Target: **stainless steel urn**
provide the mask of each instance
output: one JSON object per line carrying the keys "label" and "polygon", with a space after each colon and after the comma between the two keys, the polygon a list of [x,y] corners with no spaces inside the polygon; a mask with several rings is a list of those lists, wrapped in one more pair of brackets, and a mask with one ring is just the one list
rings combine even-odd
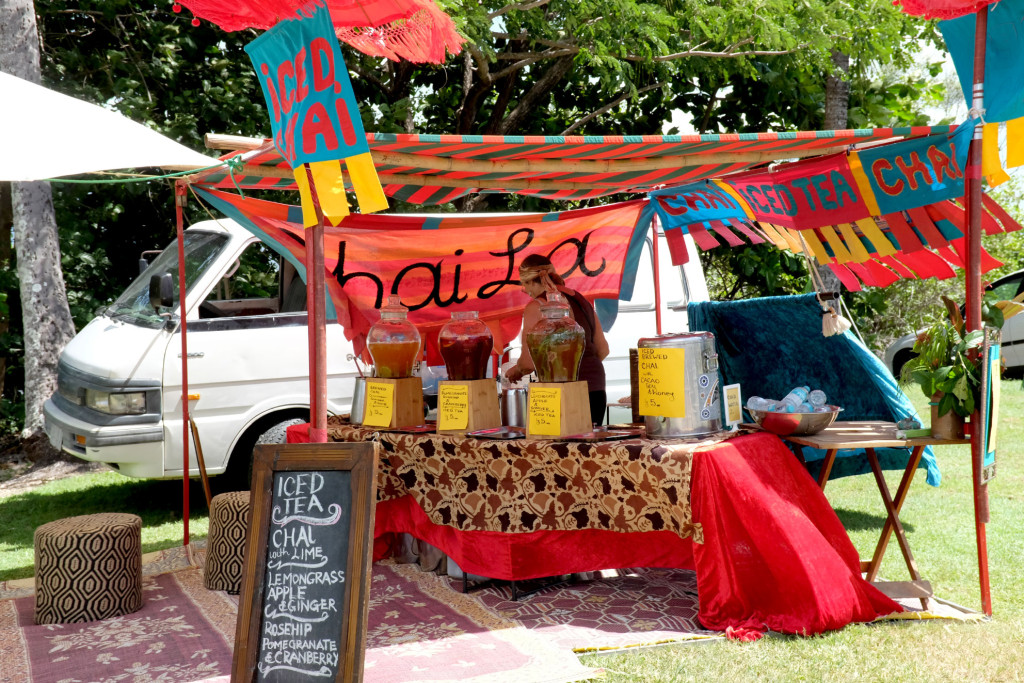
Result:
{"label": "stainless steel urn", "polygon": [[[720,389],[717,354],[714,335],[707,332],[662,334],[656,337],[639,339],[638,349],[684,349],[683,372],[681,376],[675,375],[661,378],[661,382],[684,392],[685,408],[685,417],[674,416],[644,415],[647,437],[652,438],[667,438],[696,437],[715,433],[721,430]],[[642,362],[638,372],[642,383],[645,371]]]}

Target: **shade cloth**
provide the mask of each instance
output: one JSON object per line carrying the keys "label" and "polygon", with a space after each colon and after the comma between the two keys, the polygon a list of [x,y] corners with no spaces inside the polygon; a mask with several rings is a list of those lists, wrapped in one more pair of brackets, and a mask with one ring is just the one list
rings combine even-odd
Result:
{"label": "shade cloth", "polygon": [[[626,192],[637,194],[741,171],[769,161],[800,158],[843,151],[854,145],[951,132],[952,125],[824,131],[632,136],[451,135],[367,133],[367,141],[386,195],[411,203],[437,205],[474,192],[503,194],[511,193],[555,200],[579,200]],[[247,139],[224,158],[245,155],[245,167],[234,175],[219,171],[193,180],[208,186],[233,190],[237,186],[243,189],[295,189],[295,179],[280,153],[265,141]]]}
{"label": "shade cloth", "polygon": [[113,111],[57,92],[9,74],[0,72],[0,89],[4,104],[0,108],[0,130],[4,131],[4,150],[0,157],[0,181],[30,181],[104,170],[143,168],[188,169],[208,167],[220,163],[217,159],[203,155]]}
{"label": "shade cloth", "polygon": [[[691,508],[694,523],[702,529],[703,543],[694,543],[669,530],[622,532],[591,528],[563,530],[563,515],[539,516],[531,533],[463,530],[457,514],[446,523],[437,525],[417,503],[413,494],[397,497],[399,483],[409,481],[430,499],[430,482],[458,475],[458,463],[468,454],[485,459],[508,443],[455,436],[413,435],[379,432],[386,453],[378,477],[391,487],[377,507],[374,538],[383,541],[389,532],[407,532],[440,548],[468,572],[498,578],[516,579],[629,566],[691,566],[697,568],[701,623],[710,628],[741,627],[795,633],[816,633],[840,628],[853,621],[867,621],[902,609],[861,578],[858,556],[823,493],[777,436],[765,433],[747,434],[692,450],[679,444],[634,440],[614,445],[635,456],[602,468],[601,477],[622,485],[589,494],[618,501],[620,508],[634,494],[646,502],[673,498],[678,486],[630,490],[626,482],[649,481],[653,471],[672,460],[675,467],[691,462],[690,496],[674,499],[674,506]],[[535,493],[536,474],[544,474],[544,484],[557,476],[566,450],[583,444],[525,441],[519,447],[533,477],[515,476],[508,482],[523,506]],[[330,438],[373,439],[371,430],[340,426],[335,419],[328,430]],[[433,479],[411,478],[409,459],[429,460]],[[309,433],[303,424],[288,428],[289,442],[306,442]],[[392,452],[407,476],[391,480]],[[566,490],[582,497],[583,488],[565,481]],[[612,444],[589,444],[602,450]],[[455,469],[447,467],[453,455]]]}
{"label": "shade cloth", "polygon": [[[821,331],[821,308],[814,294],[806,295],[760,298],[738,301],[692,303],[687,307],[690,330],[712,332],[715,336],[722,385],[741,383],[745,397],[756,396],[779,400],[794,387],[806,385],[824,390],[830,404],[842,407],[841,419],[845,421],[872,420],[896,422],[905,417],[918,417],[915,409],[882,362],[850,331],[826,338]],[[863,449],[841,451],[831,474],[832,478],[869,472],[870,467]],[[910,449],[876,449],[880,462],[885,469],[904,469],[910,456]],[[928,468],[928,483],[937,486],[942,477],[930,447],[923,454],[921,465]],[[805,447],[804,452],[811,472],[816,475],[825,452]]]}

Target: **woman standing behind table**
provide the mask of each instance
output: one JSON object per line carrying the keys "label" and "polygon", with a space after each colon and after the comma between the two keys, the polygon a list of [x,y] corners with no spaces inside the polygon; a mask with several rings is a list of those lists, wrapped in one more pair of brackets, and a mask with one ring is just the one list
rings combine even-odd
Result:
{"label": "woman standing behind table", "polygon": [[[519,268],[519,276],[523,291],[532,298],[524,310],[522,330],[524,334],[541,320],[540,302],[549,291],[557,291],[564,295],[570,306],[573,318],[584,330],[586,343],[580,364],[578,379],[588,383],[590,410],[593,424],[601,424],[606,407],[605,374],[602,361],[609,354],[609,348],[593,306],[578,292],[565,286],[564,280],[557,274],[548,258],[538,254],[531,254],[524,259]],[[505,376],[513,382],[534,371],[535,367],[525,342],[516,365],[508,369]]]}

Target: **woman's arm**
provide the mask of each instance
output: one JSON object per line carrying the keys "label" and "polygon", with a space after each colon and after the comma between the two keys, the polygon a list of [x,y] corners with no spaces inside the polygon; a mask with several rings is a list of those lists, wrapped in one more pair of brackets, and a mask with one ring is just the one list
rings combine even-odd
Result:
{"label": "woman's arm", "polygon": [[595,319],[594,332],[594,348],[597,358],[603,361],[610,353],[609,346],[604,334],[599,317],[596,314],[595,309],[594,321]]}
{"label": "woman's arm", "polygon": [[522,330],[522,340],[521,353],[516,365],[512,367],[506,372],[506,376],[510,381],[515,382],[534,371],[535,367],[525,340],[525,333],[529,330],[541,320],[540,306],[538,302],[534,300],[529,303],[524,310]]}

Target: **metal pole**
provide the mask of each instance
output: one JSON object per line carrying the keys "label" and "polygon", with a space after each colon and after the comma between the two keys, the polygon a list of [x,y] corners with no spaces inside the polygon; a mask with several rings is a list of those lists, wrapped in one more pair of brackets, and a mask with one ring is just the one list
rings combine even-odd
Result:
{"label": "metal pole", "polygon": [[[966,293],[967,331],[982,329],[981,309],[982,292],[980,263],[981,245],[982,192],[981,177],[982,134],[983,128],[980,122],[976,125],[970,146],[966,176],[966,195],[965,200],[968,216]],[[971,444],[975,521],[981,597],[983,612],[990,617],[992,613],[985,524],[989,519],[987,488],[982,482],[983,450],[983,435],[985,427],[981,423],[980,412],[977,408],[971,416]],[[980,117],[984,106],[984,78],[988,8],[983,8],[976,13],[976,24],[972,103],[972,114]]]}
{"label": "metal pole", "polygon": [[311,443],[327,443],[326,356],[325,270],[324,261],[324,217],[315,186],[310,166],[304,163],[305,171],[318,223],[306,230],[306,257],[308,314],[307,318],[309,342],[310,390],[310,417],[309,438]]}
{"label": "metal pole", "polygon": [[187,546],[189,542],[189,441],[190,422],[188,394],[188,368],[186,306],[186,274],[183,229],[183,207],[187,199],[186,186],[182,183],[175,183],[175,206],[178,258],[181,354],[182,376],[182,418],[183,450],[182,454],[183,472],[182,488],[183,494],[183,545]]}
{"label": "metal pole", "polygon": [[656,334],[662,335],[662,317],[660,287],[659,260],[659,241],[658,220],[657,216],[653,216],[651,224],[652,240],[653,277],[654,291],[654,298],[656,325]]}

